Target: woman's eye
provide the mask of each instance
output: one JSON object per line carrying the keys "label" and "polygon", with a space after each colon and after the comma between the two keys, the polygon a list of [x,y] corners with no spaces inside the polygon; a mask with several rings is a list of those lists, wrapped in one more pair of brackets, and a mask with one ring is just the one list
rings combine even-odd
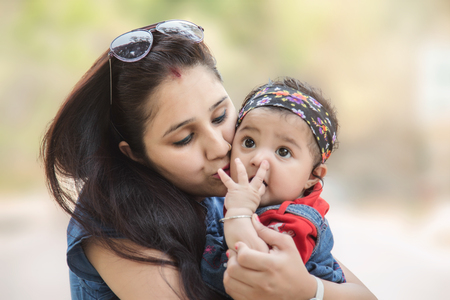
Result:
{"label": "woman's eye", "polygon": [[277,148],[276,152],[278,155],[284,158],[288,158],[291,157],[291,152],[286,148],[282,147],[278,149]]}
{"label": "woman's eye", "polygon": [[193,135],[194,134],[189,134],[188,136],[181,140],[177,142],[172,143],[176,146],[184,146],[190,143],[192,139]]}
{"label": "woman's eye", "polygon": [[246,138],[245,140],[244,138],[243,144],[242,142],[243,147],[248,148],[254,148],[255,146],[255,142],[250,138]]}
{"label": "woman's eye", "polygon": [[227,115],[227,110],[225,109],[222,115],[216,118],[214,118],[212,122],[215,124],[219,124],[223,122],[226,119]]}

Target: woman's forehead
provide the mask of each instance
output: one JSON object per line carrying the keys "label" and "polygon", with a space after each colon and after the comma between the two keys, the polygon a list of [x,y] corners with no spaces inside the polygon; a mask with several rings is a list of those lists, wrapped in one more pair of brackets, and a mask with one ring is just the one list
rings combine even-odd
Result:
{"label": "woman's forehead", "polygon": [[156,126],[169,127],[203,117],[207,117],[218,107],[225,102],[231,102],[221,82],[210,69],[203,66],[197,66],[190,68],[181,70],[181,76],[171,76],[161,84],[151,97],[149,110],[153,111],[153,116],[151,123]]}

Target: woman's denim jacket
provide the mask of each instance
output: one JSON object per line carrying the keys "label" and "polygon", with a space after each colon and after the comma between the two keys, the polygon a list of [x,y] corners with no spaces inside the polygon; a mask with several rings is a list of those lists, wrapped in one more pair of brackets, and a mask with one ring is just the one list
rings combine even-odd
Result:
{"label": "woman's denim jacket", "polygon": [[[118,299],[112,291],[103,280],[99,274],[89,261],[86,256],[81,245],[83,240],[90,237],[74,219],[71,219],[68,226],[67,233],[68,246],[67,255],[67,261],[70,271],[69,277],[70,281],[71,296],[73,300],[95,300]],[[214,245],[222,242],[223,232],[223,228],[218,221],[223,216],[223,198],[207,198],[201,203],[208,210],[206,218],[207,230],[210,234],[207,235],[208,244]],[[114,236],[115,234],[111,229],[106,233]],[[224,268],[220,269],[222,279]],[[218,242],[214,242],[215,238]],[[222,252],[225,256],[225,251]],[[223,291],[223,284],[221,284]]]}

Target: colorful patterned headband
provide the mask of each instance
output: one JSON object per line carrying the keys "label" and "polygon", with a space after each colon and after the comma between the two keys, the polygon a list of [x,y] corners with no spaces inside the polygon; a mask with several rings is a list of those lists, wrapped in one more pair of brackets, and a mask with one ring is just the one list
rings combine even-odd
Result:
{"label": "colorful patterned headband", "polygon": [[236,127],[238,127],[248,112],[257,107],[270,106],[284,108],[291,111],[302,118],[310,127],[318,145],[322,155],[322,164],[330,157],[336,138],[336,129],[328,117],[328,112],[324,109],[320,103],[313,98],[297,90],[283,86],[269,85],[255,94],[252,98],[248,100],[244,107],[240,110]]}

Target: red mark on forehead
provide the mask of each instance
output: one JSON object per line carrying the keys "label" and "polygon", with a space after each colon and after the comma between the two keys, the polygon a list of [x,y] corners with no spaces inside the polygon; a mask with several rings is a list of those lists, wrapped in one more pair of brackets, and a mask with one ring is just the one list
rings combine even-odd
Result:
{"label": "red mark on forehead", "polygon": [[181,74],[179,70],[175,68],[170,68],[170,70],[174,76],[175,75],[177,77],[181,77]]}

